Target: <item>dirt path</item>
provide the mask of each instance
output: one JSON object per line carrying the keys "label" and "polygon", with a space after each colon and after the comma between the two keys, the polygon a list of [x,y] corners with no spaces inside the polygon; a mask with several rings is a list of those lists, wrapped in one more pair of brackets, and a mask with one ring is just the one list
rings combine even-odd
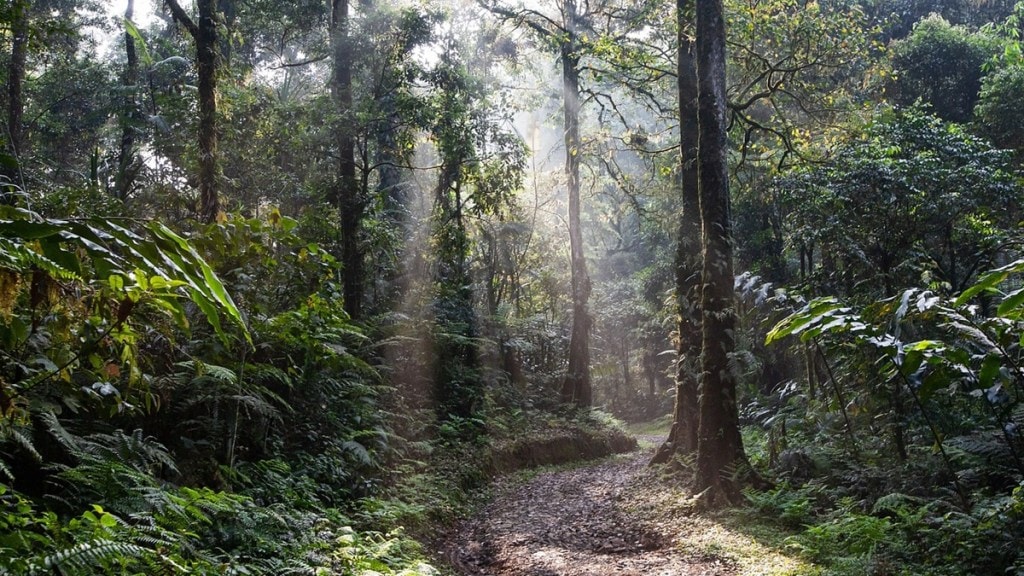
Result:
{"label": "dirt path", "polygon": [[613,576],[667,576],[688,575],[729,576],[737,573],[734,563],[713,556],[688,554],[680,544],[681,533],[676,522],[666,522],[664,514],[651,514],[644,500],[652,479],[645,466],[652,452],[648,449],[599,463],[569,470],[543,473],[524,483],[499,486],[494,501],[473,518],[466,522],[449,542],[447,556],[461,574],[479,576]]}

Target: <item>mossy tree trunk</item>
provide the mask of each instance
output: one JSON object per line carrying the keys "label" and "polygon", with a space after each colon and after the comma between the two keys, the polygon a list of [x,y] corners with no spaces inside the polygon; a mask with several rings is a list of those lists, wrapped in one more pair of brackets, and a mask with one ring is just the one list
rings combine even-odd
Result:
{"label": "mossy tree trunk", "polygon": [[198,177],[199,205],[197,209],[197,217],[204,222],[214,222],[220,211],[220,200],[218,194],[218,138],[217,115],[217,79],[219,59],[218,18],[218,0],[197,0],[198,18],[194,21],[182,8],[177,0],[165,0],[175,20],[192,36],[196,49],[196,65],[198,81]]}
{"label": "mossy tree trunk", "polygon": [[332,203],[339,209],[340,228],[341,260],[343,267],[343,290],[345,310],[351,318],[357,320],[361,318],[364,295],[364,255],[360,239],[365,203],[356,174],[356,159],[355,116],[353,108],[353,49],[350,30],[349,0],[332,0],[330,40],[332,49],[333,67],[330,86],[338,120],[334,128],[338,170],[331,196]]}
{"label": "mossy tree trunk", "polygon": [[697,79],[694,55],[694,42],[687,32],[689,22],[688,13],[693,10],[686,0],[676,0],[678,52],[677,59],[678,105],[680,128],[680,146],[679,165],[680,205],[677,246],[675,258],[675,289],[678,337],[675,381],[676,393],[672,427],[668,439],[659,449],[652,462],[661,463],[669,461],[675,453],[692,454],[697,448],[699,362],[702,338],[699,306],[701,270],[701,224],[697,162],[698,129],[697,108]]}
{"label": "mossy tree trunk", "polygon": [[[23,91],[26,73],[29,33],[29,3],[24,0],[15,0],[10,7],[10,33],[11,49],[8,63],[6,95],[7,153],[18,162],[11,165],[5,163],[2,169],[7,181],[2,184],[20,187],[23,185],[20,169],[24,137],[23,115],[25,106]],[[6,197],[3,202],[11,202]]]}
{"label": "mossy tree trunk", "polygon": [[737,382],[729,361],[735,350],[736,310],[735,306],[732,233],[727,159],[726,108],[726,45],[724,14],[722,0],[696,0],[696,55],[698,86],[698,171],[703,255],[701,296],[700,300],[702,341],[700,362],[699,423],[697,434],[696,490],[703,493],[704,505],[710,507],[737,502],[740,497],[741,476],[749,471],[739,429],[736,396]]}

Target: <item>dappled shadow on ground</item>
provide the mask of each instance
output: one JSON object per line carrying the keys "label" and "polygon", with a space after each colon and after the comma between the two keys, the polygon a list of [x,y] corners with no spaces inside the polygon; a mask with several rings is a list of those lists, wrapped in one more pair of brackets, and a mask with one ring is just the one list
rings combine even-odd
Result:
{"label": "dappled shadow on ground", "polygon": [[644,474],[650,451],[641,451],[593,465],[562,471],[543,473],[525,483],[499,486],[494,501],[473,518],[466,522],[449,541],[445,555],[461,574],[477,576],[585,576],[733,575],[737,568],[732,561],[680,545],[678,525],[661,514],[652,514],[636,503],[647,483],[639,480]]}

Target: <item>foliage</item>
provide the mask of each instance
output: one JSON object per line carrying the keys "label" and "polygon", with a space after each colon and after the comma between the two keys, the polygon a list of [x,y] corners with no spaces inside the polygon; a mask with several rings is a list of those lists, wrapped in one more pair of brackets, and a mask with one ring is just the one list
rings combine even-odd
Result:
{"label": "foliage", "polygon": [[971,32],[964,27],[954,26],[936,14],[918,21],[909,37],[895,43],[892,50],[894,99],[897,104],[910,105],[920,100],[932,106],[935,114],[944,120],[963,123],[971,119],[982,87],[983,65],[1000,51],[998,40],[986,32]]}
{"label": "foliage", "polygon": [[[189,242],[159,222],[150,222],[133,231],[130,223],[106,219],[78,220],[49,220],[29,211],[7,207],[8,220],[0,222],[4,317],[0,330],[5,350],[2,418],[0,425],[4,438],[16,437],[35,415],[86,408],[114,414],[154,408],[159,399],[153,395],[143,370],[145,360],[138,357],[140,341],[148,329],[158,327],[161,317],[184,329],[190,325],[183,299],[196,304],[221,339],[228,338],[219,321],[222,312],[240,326],[241,314],[215,273]],[[241,334],[248,338],[250,333],[241,326]]]}
{"label": "foliage", "polygon": [[1000,69],[986,76],[983,80],[978,103],[975,109],[976,120],[980,132],[989,138],[997,146],[1015,151],[1018,161],[1024,149],[1024,133],[1021,132],[1020,127],[1024,121],[1021,115],[1020,107],[1015,105],[1013,98],[1024,89],[1024,66],[1018,64]]}
{"label": "foliage", "polygon": [[816,293],[887,295],[924,281],[937,290],[955,293],[969,285],[986,266],[991,266],[1017,220],[1022,191],[1010,168],[1005,154],[955,125],[946,124],[916,108],[894,114],[869,128],[864,135],[849,142],[828,163],[797,171],[781,179],[777,185],[793,224],[785,231],[790,246],[799,254],[802,277]]}
{"label": "foliage", "polygon": [[[905,471],[918,477],[940,465],[947,488],[897,485],[882,477],[882,485],[863,493],[872,515],[851,511],[849,501],[836,500],[834,512],[808,523],[810,527],[793,541],[807,553],[817,558],[861,557],[865,562],[869,553],[938,574],[954,574],[965,568],[958,558],[984,558],[989,570],[1001,570],[1019,564],[1020,558],[1008,543],[1021,535],[1020,481],[1022,477],[1020,428],[1022,415],[1018,369],[1022,358],[1021,321],[1024,316],[1024,298],[1018,282],[1024,263],[1019,260],[984,274],[956,298],[940,296],[928,290],[907,289],[901,297],[875,302],[859,313],[832,298],[819,298],[777,324],[767,337],[770,342],[796,335],[806,342],[826,342],[828,349],[849,361],[860,354],[881,376],[874,393],[886,392],[874,402],[890,402],[895,418],[888,424]],[[800,503],[796,495],[759,495],[754,499],[763,510],[766,502],[781,502],[784,511]],[[868,400],[844,376],[842,385],[857,398],[849,405],[836,408],[848,412]],[[901,395],[915,408],[912,415],[897,407]],[[851,430],[851,441],[862,448],[871,445]],[[868,470],[851,470],[849,478],[868,478]],[[923,468],[915,471],[909,458],[920,458]],[[911,450],[901,445],[913,438],[919,449]],[[941,549],[952,541],[957,542],[956,552]],[[867,424],[858,418],[858,432]]]}

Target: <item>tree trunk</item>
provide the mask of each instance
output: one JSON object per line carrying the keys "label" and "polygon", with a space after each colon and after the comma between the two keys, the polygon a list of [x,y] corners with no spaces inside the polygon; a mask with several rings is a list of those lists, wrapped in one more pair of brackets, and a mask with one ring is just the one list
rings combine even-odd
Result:
{"label": "tree trunk", "polygon": [[701,265],[701,232],[697,161],[698,130],[697,113],[697,83],[693,40],[686,35],[686,16],[687,0],[677,0],[677,28],[678,50],[677,61],[678,101],[680,128],[680,154],[679,158],[681,210],[678,224],[678,241],[675,259],[675,285],[678,331],[676,377],[676,396],[672,427],[668,438],[655,455],[651,463],[666,463],[675,453],[692,454],[697,450],[698,404],[698,379],[701,344],[701,329],[699,308]]}
{"label": "tree trunk", "polygon": [[572,327],[568,355],[568,367],[561,394],[563,401],[581,407],[589,407],[592,403],[592,390],[589,367],[589,338],[591,323],[588,306],[591,287],[584,251],[581,223],[580,179],[579,175],[581,146],[579,122],[580,111],[579,92],[579,55],[577,51],[576,26],[577,14],[575,0],[566,0],[563,7],[565,16],[565,35],[561,42],[561,57],[563,77],[563,95],[566,160],[565,166],[567,181],[572,301]]}
{"label": "tree trunk", "polygon": [[217,188],[218,168],[217,98],[218,35],[217,30],[217,0],[198,0],[199,13],[198,32],[196,36],[199,109],[199,165],[200,219],[205,222],[214,222],[220,210]]}
{"label": "tree trunk", "polygon": [[[3,168],[3,174],[9,180],[9,184],[23,189],[21,173],[24,134],[23,121],[24,105],[23,88],[25,79],[27,58],[29,27],[28,21],[29,13],[28,2],[16,0],[11,7],[12,19],[10,24],[11,36],[11,52],[8,67],[8,84],[6,93],[8,152],[17,162],[16,166]],[[4,203],[11,202],[14,198],[5,198]]]}
{"label": "tree trunk", "polygon": [[[138,116],[136,97],[136,87],[138,83],[139,69],[138,56],[134,38],[127,30],[124,34],[126,62],[122,83],[125,89],[125,96],[121,118],[121,139],[118,160],[118,169],[115,177],[114,196],[122,201],[127,200],[132,190],[138,169],[135,151],[135,127]],[[129,21],[133,20],[134,6],[134,0],[128,0],[124,18]]]}
{"label": "tree trunk", "polygon": [[177,0],[165,0],[175,20],[187,29],[196,44],[196,62],[198,81],[199,124],[198,133],[199,168],[198,172],[200,204],[198,212],[199,219],[205,222],[215,222],[220,210],[217,188],[218,164],[217,89],[218,57],[217,0],[197,0],[198,10],[198,23],[194,22],[181,7]]}
{"label": "tree trunk", "polygon": [[725,24],[721,0],[696,0],[696,52],[698,83],[698,121],[699,127],[698,166],[703,252],[701,304],[702,340],[696,485],[696,491],[704,493],[703,505],[711,507],[738,501],[740,497],[740,475],[749,472],[739,430],[735,376],[730,367],[730,357],[735,349],[734,334],[736,327],[727,153],[725,79]]}
{"label": "tree trunk", "polygon": [[332,0],[331,39],[333,58],[333,73],[331,83],[331,90],[339,118],[335,131],[338,157],[338,175],[332,200],[339,209],[341,245],[341,259],[344,269],[343,283],[344,307],[350,317],[357,320],[361,318],[364,288],[363,269],[363,253],[359,239],[364,208],[356,178],[354,116],[352,108],[352,49],[349,32],[350,24],[348,0]]}

